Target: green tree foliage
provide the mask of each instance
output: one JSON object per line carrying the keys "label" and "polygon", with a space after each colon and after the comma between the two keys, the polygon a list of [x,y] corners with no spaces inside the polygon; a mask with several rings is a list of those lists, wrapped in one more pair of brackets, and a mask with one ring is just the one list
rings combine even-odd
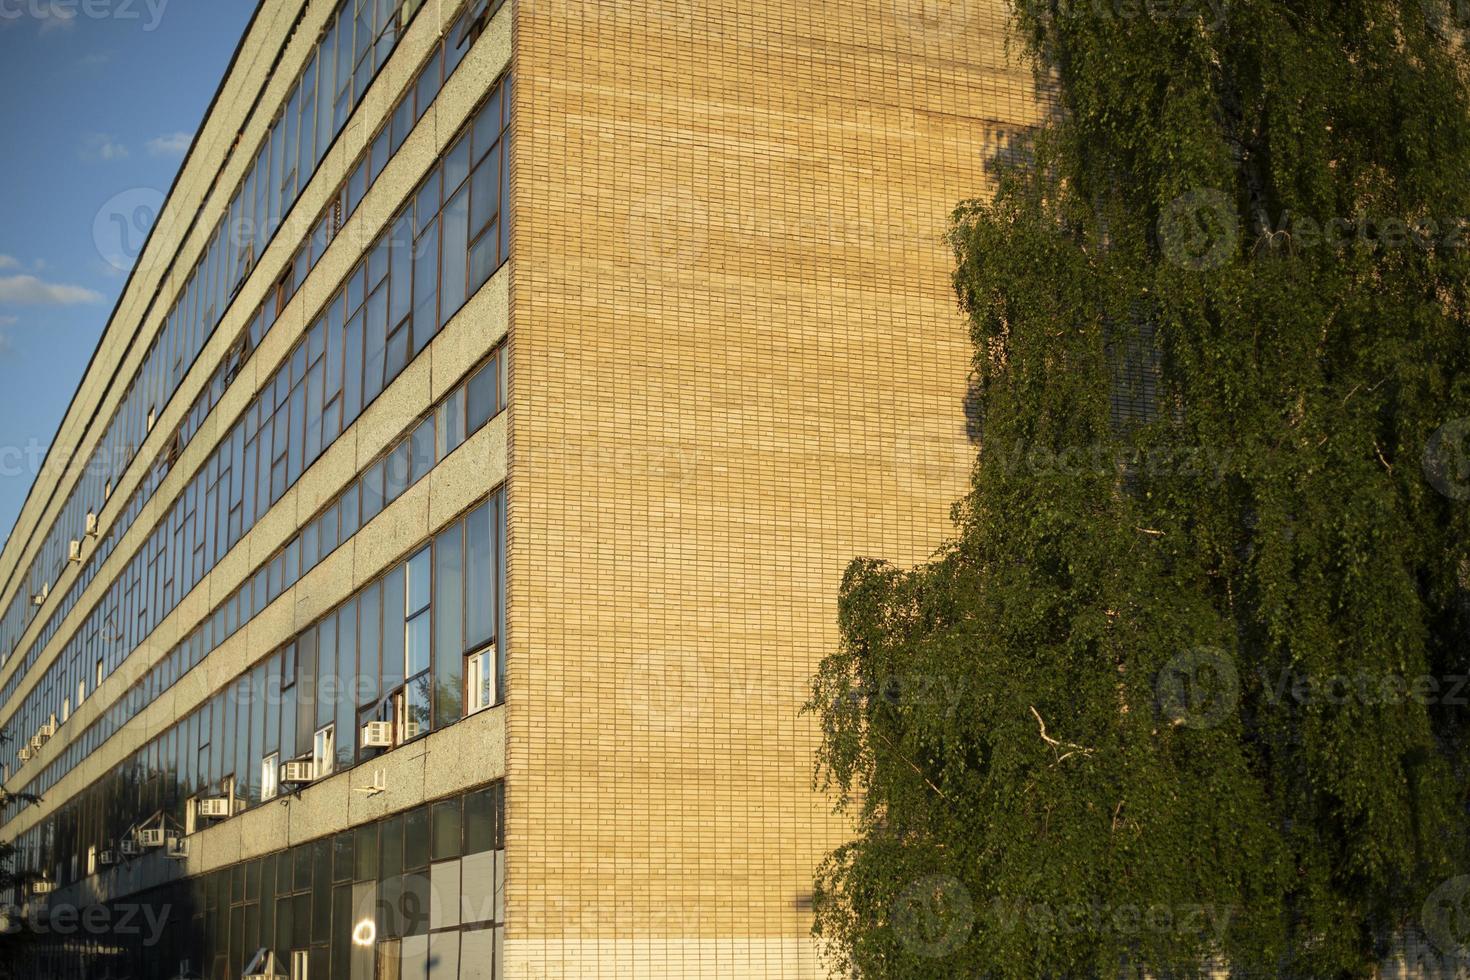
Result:
{"label": "green tree foliage", "polygon": [[1470,907],[1437,919],[1433,911],[1466,870],[1470,643],[1470,271],[1470,107],[1460,11],[1437,0],[1192,4],[1039,1],[1016,10],[1015,30],[1058,110],[998,172],[996,197],[955,213],[956,288],[973,336],[978,457],[951,543],[916,570],[860,559],[846,573],[840,603],[841,649],[823,662],[810,704],[825,732],[817,775],[858,821],[855,841],[828,856],[816,886],[816,930],[839,969],[866,977],[1187,976],[1222,961],[1244,976],[1367,977],[1399,936],[1420,931],[1443,946],[1464,940]]}

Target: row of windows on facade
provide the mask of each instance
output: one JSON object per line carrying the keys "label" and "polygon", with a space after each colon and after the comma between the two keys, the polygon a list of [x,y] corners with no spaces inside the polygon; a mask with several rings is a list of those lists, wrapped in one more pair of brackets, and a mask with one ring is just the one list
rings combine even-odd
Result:
{"label": "row of windows on facade", "polygon": [[499,492],[438,533],[428,543],[225,687],[17,840],[19,866],[61,885],[102,870],[98,855],[123,855],[139,849],[131,845],[187,836],[214,819],[227,817],[382,754],[497,703],[501,699],[504,556],[504,496]]}
{"label": "row of windows on facade", "polygon": [[[503,345],[451,392],[385,454],[367,468],[271,557],[259,564],[238,589],[220,603],[189,634],[141,678],[25,786],[24,793],[42,795],[185,675],[211,652],[250,621],[411,486],[505,408],[505,353]],[[2,811],[6,822],[18,812],[23,803],[15,799]],[[61,725],[70,717],[71,698],[63,696]],[[86,697],[86,681],[78,681],[77,699]],[[20,751],[31,753],[30,745]]]}
{"label": "row of windows on facade", "polygon": [[[13,673],[0,698],[6,701],[74,604],[166,477],[172,465],[305,278],[417,120],[425,113],[443,83],[458,65],[472,38],[464,28],[474,19],[468,14],[461,16],[455,29],[443,38],[378,135],[369,144],[314,226],[317,230],[302,247],[222,361],[180,425],[71,583],[47,603],[48,621],[31,643],[21,668]],[[91,500],[86,487],[79,487],[48,538],[50,545],[32,565],[32,578],[44,577],[41,595],[49,596],[50,584],[58,575],[63,562],[48,560],[72,528],[66,517],[81,498]],[[0,650],[8,657],[30,620],[28,614],[37,611],[32,589],[25,589],[13,599],[6,621],[0,625]],[[79,562],[83,543],[99,523],[94,509],[85,513],[84,531],[69,539],[67,553]],[[133,446],[120,453],[122,466],[133,457]],[[104,482],[103,503],[111,496],[112,478]],[[120,455],[106,451],[106,439],[98,452],[114,458]],[[86,469],[89,476],[105,470],[94,465]],[[183,305],[171,315],[170,325],[182,314]]]}
{"label": "row of windows on facade", "polygon": [[[374,139],[370,142],[313,226],[314,230],[230,350],[90,556],[82,563],[83,545],[100,525],[98,513],[111,496],[113,488],[182,378],[184,365],[192,362],[225,313],[240,284],[229,289],[229,296],[203,313],[205,301],[223,289],[220,273],[227,242],[264,235],[267,244],[282,228],[279,214],[272,214],[265,225],[233,205],[216,232],[190,283],[165,321],[163,335],[149,351],[109,430],[90,458],[80,485],[73,490],[0,623],[0,664],[8,660],[35,614],[45,605],[48,623],[31,642],[22,668],[14,673],[0,700],[5,700],[59,627],[81,591],[85,589],[163,481],[175,461],[296,290],[459,64],[500,0],[476,0],[441,39]],[[388,24],[384,38],[396,43],[402,32],[393,25],[408,23],[406,9],[379,5],[376,22]],[[51,587],[68,561],[81,563],[80,570],[58,599],[50,597]],[[149,402],[141,436],[125,441],[143,401]],[[360,32],[372,19],[367,0],[360,0],[354,22]],[[244,194],[247,184],[264,187],[251,173],[236,194],[236,202],[254,199]],[[154,368],[172,354],[174,373],[160,376]],[[262,158],[276,159],[270,152],[276,140],[273,135],[262,150]],[[289,113],[284,111],[273,132],[278,134]],[[143,381],[154,377],[158,392]],[[339,17],[353,16],[344,4]],[[330,35],[317,53],[323,58]],[[352,32],[343,25],[343,38]]]}
{"label": "row of windows on facade", "polygon": [[[226,313],[238,289],[290,213],[295,202],[372,81],[405,32],[422,0],[342,0],[287,98],[192,271],[90,457],[81,477],[49,530],[23,582],[0,621],[0,662],[8,660],[34,615],[38,613],[56,578],[74,553],[70,542],[84,542],[117,483],[191,365]],[[145,480],[110,533],[101,563],[156,488],[166,468]],[[430,59],[451,73],[462,59],[467,45],[452,43]],[[462,24],[446,40],[466,41]]]}
{"label": "row of windows on facade", "polygon": [[418,354],[506,258],[509,234],[499,215],[506,179],[507,82],[500,82],[363,260],[351,272],[271,381],[267,382],[97,605],[57,661],[2,727],[26,739],[60,716],[64,701],[93,675],[100,660],[102,677],[108,676],[338,436]]}
{"label": "row of windows on facade", "polygon": [[503,975],[504,869],[504,782],[497,783],[321,839],[131,897],[111,907],[105,920],[118,923],[126,915],[158,926],[134,931],[111,929],[106,936],[61,936],[49,929],[32,965],[43,976],[65,980],[111,975],[232,978],[273,969],[296,980],[338,977],[348,980],[479,980]]}

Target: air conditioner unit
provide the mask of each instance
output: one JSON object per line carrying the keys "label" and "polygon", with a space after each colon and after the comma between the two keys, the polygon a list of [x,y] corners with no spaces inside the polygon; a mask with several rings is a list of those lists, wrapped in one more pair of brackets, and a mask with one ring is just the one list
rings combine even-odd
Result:
{"label": "air conditioner unit", "polygon": [[88,511],[85,518],[85,527],[84,531],[85,535],[94,538],[98,536],[99,530],[98,515],[92,511]]}
{"label": "air conditioner unit", "polygon": [[23,746],[18,751],[18,757],[21,762],[28,762],[32,757],[32,750],[27,746]]}
{"label": "air conditioner unit", "polygon": [[362,745],[366,748],[390,748],[393,744],[393,727],[391,722],[381,721],[373,721],[366,724],[362,729]]}
{"label": "air conditioner unit", "polygon": [[188,857],[188,842],[185,838],[177,836],[170,836],[167,841],[165,853],[167,857],[174,859],[182,859]]}
{"label": "air conditioner unit", "polygon": [[227,797],[201,798],[197,803],[197,815],[202,817],[217,818],[226,818],[232,815],[230,801]]}
{"label": "air conditioner unit", "polygon": [[56,734],[57,728],[57,720],[55,715],[53,714],[48,722],[41,726],[39,733],[42,737],[48,739]]}
{"label": "air conditioner unit", "polygon": [[117,854],[110,850],[105,850],[98,853],[97,858],[99,865],[106,866],[110,866],[117,863]]}
{"label": "air conditioner unit", "polygon": [[137,840],[141,847],[148,848],[162,847],[165,843],[165,831],[161,828],[151,828],[138,831],[137,836]]}
{"label": "air conditioner unit", "polygon": [[39,879],[31,882],[30,886],[30,890],[33,895],[47,895],[53,892],[55,887],[54,883],[45,879]]}
{"label": "air conditioner unit", "polygon": [[49,595],[49,582],[43,584],[42,589],[31,597],[32,604],[38,607],[43,605]]}
{"label": "air conditioner unit", "polygon": [[30,738],[30,746],[33,751],[39,751],[46,739],[39,732]]}
{"label": "air conditioner unit", "polygon": [[315,779],[313,763],[309,760],[284,763],[281,767],[279,783],[284,784],[302,784],[311,782]]}
{"label": "air conditioner unit", "polygon": [[123,839],[119,844],[119,848],[120,854],[124,857],[135,857],[142,854],[142,846],[134,839]]}
{"label": "air conditioner unit", "polygon": [[79,563],[82,557],[81,552],[81,540],[73,539],[69,541],[68,556],[68,560],[74,563]]}

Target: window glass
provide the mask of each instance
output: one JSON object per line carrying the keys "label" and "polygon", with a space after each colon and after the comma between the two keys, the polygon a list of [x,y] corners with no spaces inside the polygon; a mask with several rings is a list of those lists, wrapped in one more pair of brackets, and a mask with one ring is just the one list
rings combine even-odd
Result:
{"label": "window glass", "polygon": [[397,499],[409,485],[411,471],[409,457],[410,448],[409,440],[405,439],[396,446],[385,461],[385,480],[384,505]]}
{"label": "window glass", "polygon": [[440,534],[436,539],[434,549],[434,670],[435,678],[434,701],[434,727],[440,728],[459,719],[463,713],[462,695],[463,673],[463,524],[457,523]]}
{"label": "window glass", "polygon": [[352,880],[354,867],[354,834],[350,831],[336,835],[333,842],[333,871],[332,878],[333,882],[343,882]]}
{"label": "window glass", "polygon": [[465,854],[471,854],[497,849],[498,823],[495,797],[490,788],[466,794],[464,798],[463,817]]}
{"label": "window glass", "polygon": [[494,585],[492,574],[492,547],[490,509],[489,504],[481,506],[469,514],[465,522],[466,537],[465,546],[466,629],[465,644],[467,648],[474,649],[489,641],[493,634]]}
{"label": "window glass", "polygon": [[340,607],[337,615],[338,631],[338,658],[336,668],[337,686],[333,693],[336,729],[344,735],[337,739],[337,766],[344,767],[352,765],[357,741],[355,727],[358,679],[357,668],[357,604],[355,599],[349,599]]}
{"label": "window glass", "polygon": [[314,943],[322,943],[328,941],[331,935],[331,918],[330,890],[332,862],[331,839],[321,839],[313,843],[313,882],[312,886],[313,908],[312,938]]}
{"label": "window glass", "polygon": [[482,286],[495,271],[499,264],[498,244],[494,225],[471,247],[469,262],[469,288],[472,292]]}
{"label": "window glass", "polygon": [[389,691],[401,684],[404,678],[402,667],[404,660],[404,565],[397,565],[384,579],[381,593],[383,605],[382,651],[381,656],[384,692]]}
{"label": "window glass", "polygon": [[469,381],[467,396],[467,427],[469,432],[475,432],[498,412],[497,372],[494,358]]}
{"label": "window glass", "polygon": [[371,466],[365,473],[361,481],[362,507],[362,521],[365,525],[382,510],[383,502],[385,461],[380,461]]}
{"label": "window glass", "polygon": [[384,359],[384,374],[385,384],[390,382],[401,372],[408,362],[409,354],[409,337],[411,332],[409,324],[405,321],[388,339]]}
{"label": "window glass", "polygon": [[411,476],[409,482],[416,482],[424,477],[432,468],[435,462],[435,425],[434,416],[430,414],[414,431],[411,438],[410,455]]}
{"label": "window glass", "polygon": [[359,628],[358,667],[360,683],[359,705],[374,704],[380,695],[378,680],[380,673],[379,654],[381,622],[381,585],[374,583],[362,591],[359,601]]}
{"label": "window glass", "polygon": [[461,190],[446,207],[443,222],[443,262],[441,272],[441,308],[440,323],[445,324],[466,301],[467,254],[469,213],[468,208],[468,191]]}
{"label": "window glass", "polygon": [[440,446],[439,455],[441,459],[456,449],[464,441],[464,403],[465,388],[461,385],[448,396],[438,412],[439,422],[437,427],[440,435]]}
{"label": "window glass", "polygon": [[408,562],[407,589],[407,614],[412,615],[427,607],[430,600],[430,588],[431,558],[430,549],[426,547],[412,557]]}
{"label": "window glass", "polygon": [[405,740],[426,734],[431,730],[430,719],[430,675],[426,672],[409,681],[405,689],[406,699]]}
{"label": "window glass", "polygon": [[467,134],[459,140],[446,156],[444,167],[444,187],[446,193],[451,194],[457,191],[469,173],[470,160],[469,156],[471,140]]}
{"label": "window glass", "polygon": [[474,152],[477,162],[495,144],[501,129],[501,104],[504,93],[504,86],[495,91],[476,115],[473,128]]}
{"label": "window glass", "polygon": [[345,338],[343,392],[342,401],[342,424],[344,428],[356,418],[362,407],[363,337],[364,314],[360,312],[352,317],[347,326]]}
{"label": "window glass", "polygon": [[461,799],[457,797],[450,800],[434,804],[432,808],[432,860],[437,861],[459,857],[461,853]]}
{"label": "window glass", "polygon": [[441,84],[441,56],[437,51],[421,72],[417,82],[417,110],[419,117],[424,114],[438,92]]}
{"label": "window glass", "polygon": [[354,832],[355,836],[354,853],[354,879],[359,882],[372,881],[377,878],[379,852],[377,823],[357,827]]}
{"label": "window glass", "polygon": [[413,247],[414,240],[411,230],[411,209],[405,209],[393,228],[390,241],[390,288],[389,323],[396,327],[410,312]]}
{"label": "window glass", "polygon": [[315,723],[318,728],[329,725],[334,719],[334,702],[339,680],[337,676],[337,614],[333,613],[324,618],[317,629],[318,639],[317,651],[318,665],[316,675],[318,684]]}
{"label": "window glass", "polygon": [[426,612],[408,620],[405,637],[405,676],[412,677],[429,668],[430,654],[429,646],[430,630],[430,617]]}
{"label": "window glass", "polygon": [[437,219],[431,221],[416,245],[414,261],[414,277],[413,354],[419,354],[437,332],[439,323],[437,302],[439,275],[439,239]]}
{"label": "window glass", "polygon": [[379,823],[379,872],[380,880],[386,880],[401,873],[403,869],[403,843],[404,829],[402,816],[395,816]]}
{"label": "window glass", "polygon": [[431,850],[430,845],[430,832],[429,807],[423,806],[407,812],[404,817],[404,871],[422,869],[429,864]]}
{"label": "window glass", "polygon": [[499,172],[500,155],[496,153],[488,157],[476,167],[471,179],[470,222],[470,232],[472,237],[480,234],[498,212],[500,187]]}

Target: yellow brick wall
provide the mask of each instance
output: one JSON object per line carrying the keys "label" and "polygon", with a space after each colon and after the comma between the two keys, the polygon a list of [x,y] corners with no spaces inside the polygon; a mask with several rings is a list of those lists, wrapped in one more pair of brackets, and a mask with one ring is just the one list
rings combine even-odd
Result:
{"label": "yellow brick wall", "polygon": [[817,976],[820,970],[809,939],[812,872],[846,827],[811,787],[816,725],[798,713],[817,662],[834,644],[839,576],[856,555],[918,562],[941,542],[972,457],[962,429],[969,345],[949,284],[952,260],[940,237],[957,201],[987,192],[986,160],[1037,113],[1031,74],[1005,46],[1002,0],[520,0],[515,10],[515,121],[510,522],[508,977]]}

